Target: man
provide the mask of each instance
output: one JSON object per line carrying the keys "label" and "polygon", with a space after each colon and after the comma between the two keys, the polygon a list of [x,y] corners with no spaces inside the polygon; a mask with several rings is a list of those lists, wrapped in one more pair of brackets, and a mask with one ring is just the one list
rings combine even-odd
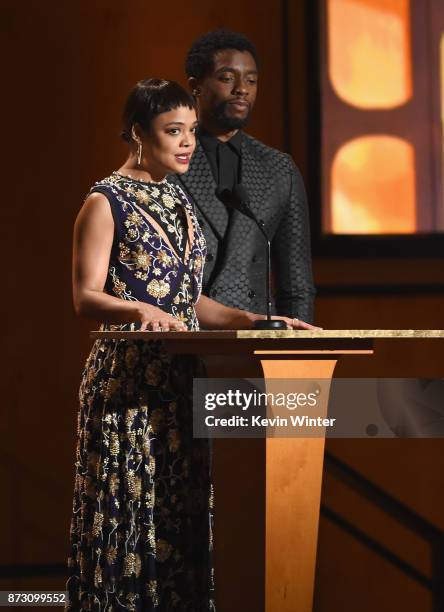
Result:
{"label": "man", "polygon": [[200,126],[198,136],[198,144],[188,172],[177,178],[194,201],[207,243],[208,251],[204,275],[204,293],[226,305],[263,313],[266,307],[265,285],[266,263],[265,240],[255,222],[229,205],[239,190],[235,186],[241,184],[248,195],[250,206],[257,218],[263,221],[265,230],[272,242],[272,262],[275,291],[274,313],[312,322],[314,290],[312,278],[308,214],[304,186],[299,172],[289,156],[265,145],[240,131],[246,126],[256,98],[258,71],[256,50],[252,43],[241,34],[220,30],[205,34],[193,44],[186,59],[186,71],[193,94],[197,100]]}

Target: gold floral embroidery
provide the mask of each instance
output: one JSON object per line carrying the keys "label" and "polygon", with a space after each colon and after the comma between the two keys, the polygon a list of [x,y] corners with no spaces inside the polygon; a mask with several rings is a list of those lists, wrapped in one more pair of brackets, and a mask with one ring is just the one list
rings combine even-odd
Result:
{"label": "gold floral embroidery", "polygon": [[154,550],[156,546],[155,535],[155,530],[154,525],[151,524],[149,527],[147,538],[147,540],[152,549]]}
{"label": "gold floral embroidery", "polygon": [[175,205],[174,198],[168,194],[162,194],[162,201],[166,207],[167,206],[169,208],[175,208]]}
{"label": "gold floral embroidery", "polygon": [[87,461],[88,472],[93,475],[97,477],[98,474],[100,469],[100,456],[97,452],[91,451],[88,456],[88,463]]}
{"label": "gold floral embroidery", "polygon": [[136,199],[141,203],[146,204],[150,201],[150,197],[147,191],[145,190],[137,190],[135,193]]}
{"label": "gold floral embroidery", "polygon": [[119,244],[119,255],[121,259],[126,259],[128,258],[130,254],[130,250],[126,244],[121,242]]}
{"label": "gold floral embroidery", "polygon": [[116,494],[118,490],[120,482],[118,475],[113,473],[110,477],[109,484],[109,489],[112,495]]}
{"label": "gold floral embroidery", "polygon": [[155,472],[156,465],[155,462],[155,458],[151,455],[149,458],[149,463],[146,467],[148,472],[150,476],[154,476]]}
{"label": "gold floral embroidery", "polygon": [[124,292],[126,288],[126,284],[122,281],[121,281],[116,277],[115,276],[113,280],[114,292],[120,297],[123,292]]}
{"label": "gold floral embroidery", "polygon": [[182,311],[177,314],[175,318],[176,318],[180,321],[185,323],[188,322],[188,319]]}
{"label": "gold floral embroidery", "polygon": [[157,581],[153,580],[150,580],[147,585],[147,594],[152,600],[154,605],[157,606],[159,602],[159,601],[157,593]]}
{"label": "gold floral embroidery", "polygon": [[118,435],[114,432],[113,431],[110,435],[110,445],[109,450],[111,455],[117,456],[119,453],[119,439]]}
{"label": "gold floral embroidery", "polygon": [[146,507],[151,508],[154,506],[154,490],[150,491],[147,491],[145,494],[145,503]]}
{"label": "gold floral embroidery", "polygon": [[160,250],[157,255],[158,260],[161,262],[164,267],[169,267],[172,263],[172,259],[164,250]]}
{"label": "gold floral embroidery", "polygon": [[202,267],[203,259],[201,256],[196,256],[194,260],[194,273],[199,273]]}
{"label": "gold floral embroidery", "polygon": [[94,586],[97,588],[99,588],[102,583],[102,571],[99,565],[97,564],[95,569],[94,576]]}
{"label": "gold floral embroidery", "polygon": [[135,556],[135,561],[134,565],[135,573],[136,577],[139,577],[141,572],[142,564],[141,560],[140,555],[136,553]]}
{"label": "gold floral embroidery", "polygon": [[125,225],[126,227],[130,227],[132,225],[141,226],[143,222],[143,219],[141,215],[135,211],[133,211],[127,215],[127,220],[125,221]]}
{"label": "gold floral embroidery", "polygon": [[112,546],[108,546],[105,550],[105,556],[108,564],[111,565],[116,562],[117,554],[117,550],[116,548]]}
{"label": "gold floral embroidery", "polygon": [[94,515],[92,531],[92,536],[96,537],[101,533],[103,522],[104,517],[102,513],[96,512]]}
{"label": "gold floral embroidery", "polygon": [[133,408],[127,410],[125,418],[125,423],[127,430],[131,429],[133,423],[138,411],[137,408]]}
{"label": "gold floral embroidery", "polygon": [[135,573],[135,554],[133,553],[129,553],[125,556],[124,560],[123,571],[123,576],[128,577]]}
{"label": "gold floral embroidery", "polygon": [[133,447],[133,449],[136,445],[136,432],[134,431],[130,431],[128,434],[128,439],[130,443],[131,447]]}
{"label": "gold floral embroidery", "polygon": [[131,252],[131,255],[134,260],[136,269],[144,270],[148,270],[152,261],[152,257],[139,243],[136,247],[136,251]]}
{"label": "gold floral embroidery", "polygon": [[154,297],[159,299],[165,297],[170,291],[170,285],[166,281],[153,279],[147,286],[147,292]]}

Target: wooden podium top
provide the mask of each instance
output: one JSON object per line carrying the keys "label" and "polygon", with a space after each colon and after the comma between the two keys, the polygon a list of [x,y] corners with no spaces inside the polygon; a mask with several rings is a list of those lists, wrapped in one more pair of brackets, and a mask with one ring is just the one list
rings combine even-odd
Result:
{"label": "wooden podium top", "polygon": [[163,339],[178,340],[182,339],[205,340],[250,340],[265,339],[269,340],[276,339],[314,339],[318,340],[327,339],[363,339],[372,340],[380,338],[392,338],[396,339],[414,338],[418,339],[425,338],[444,338],[444,330],[410,330],[406,329],[392,330],[379,329],[349,330],[324,330],[275,330],[271,331],[263,330],[212,330],[180,332],[126,331],[90,331],[91,338],[128,339],[134,340],[139,339],[152,340]]}
{"label": "wooden podium top", "polygon": [[444,330],[299,330],[230,330],[212,331],[206,330],[190,332],[114,331],[93,331],[89,334],[94,338],[120,340],[162,340],[169,350],[177,353],[214,354],[225,354],[229,355],[252,354],[324,355],[341,354],[372,354],[375,341],[391,341],[396,342],[400,339],[437,339],[444,338]]}

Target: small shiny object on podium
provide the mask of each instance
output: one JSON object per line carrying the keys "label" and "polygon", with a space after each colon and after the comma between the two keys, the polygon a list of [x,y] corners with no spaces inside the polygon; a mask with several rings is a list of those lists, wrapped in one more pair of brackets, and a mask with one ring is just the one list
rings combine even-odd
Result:
{"label": "small shiny object on podium", "polygon": [[64,606],[67,602],[67,591],[36,591],[14,590],[12,591],[0,591],[0,607],[23,607],[27,606],[32,607],[39,607]]}

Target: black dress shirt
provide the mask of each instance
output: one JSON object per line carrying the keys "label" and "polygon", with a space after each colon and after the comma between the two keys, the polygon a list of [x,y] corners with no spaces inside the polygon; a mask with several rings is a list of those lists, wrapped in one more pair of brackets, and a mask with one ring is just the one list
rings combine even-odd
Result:
{"label": "black dress shirt", "polygon": [[238,131],[230,140],[223,142],[216,137],[209,134],[201,130],[199,136],[199,140],[204,150],[210,165],[217,188],[216,192],[219,194],[226,190],[232,191],[234,186],[240,182],[241,145],[242,143],[242,132]]}

